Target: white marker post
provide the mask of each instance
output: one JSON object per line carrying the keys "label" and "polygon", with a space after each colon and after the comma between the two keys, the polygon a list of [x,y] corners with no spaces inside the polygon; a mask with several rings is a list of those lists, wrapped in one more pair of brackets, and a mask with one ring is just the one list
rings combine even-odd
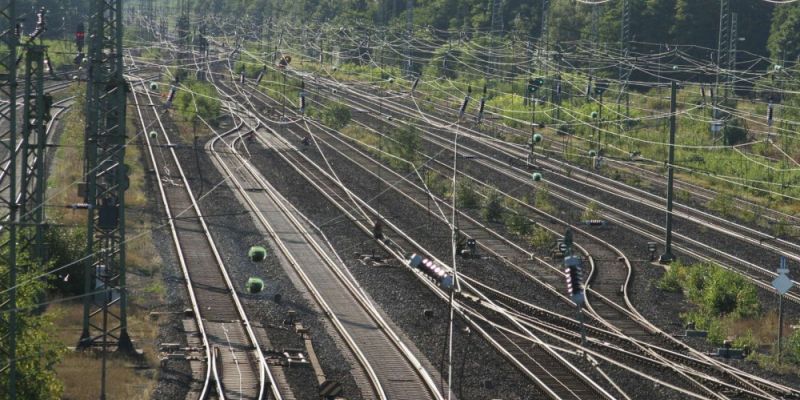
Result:
{"label": "white marker post", "polygon": [[780,261],[780,265],[777,270],[778,276],[772,281],[772,285],[778,294],[779,298],[778,310],[779,314],[778,331],[778,363],[781,363],[782,351],[783,323],[782,297],[786,293],[793,287],[793,282],[787,275],[789,271],[787,264],[786,256],[781,256]]}

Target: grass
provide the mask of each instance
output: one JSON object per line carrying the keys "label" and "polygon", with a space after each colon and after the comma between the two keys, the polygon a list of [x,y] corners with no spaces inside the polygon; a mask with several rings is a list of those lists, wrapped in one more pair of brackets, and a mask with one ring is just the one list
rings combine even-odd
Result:
{"label": "grass", "polygon": [[[102,361],[99,354],[87,352],[68,352],[64,357],[62,362],[57,368],[57,374],[64,383],[63,399],[84,399],[97,398],[100,392],[101,370]],[[109,399],[138,398],[150,398],[154,388],[154,370],[140,369],[131,360],[116,356],[110,356],[107,366],[107,394]],[[82,304],[78,303],[63,303],[50,306],[47,312],[56,317],[55,322],[59,329],[55,339],[73,346],[81,335]],[[129,317],[131,334],[138,343],[153,343],[157,327],[147,323],[146,316],[135,313]],[[159,365],[152,358],[154,352],[148,347],[146,362],[148,366]]]}
{"label": "grass", "polygon": [[[134,139],[126,149],[126,164],[130,167],[129,174],[130,185],[126,195],[126,207],[127,253],[129,306],[128,313],[128,330],[137,348],[144,351],[144,359],[140,361],[119,357],[111,357],[108,366],[108,398],[150,398],[157,382],[157,356],[156,342],[159,326],[148,319],[149,309],[161,307],[166,292],[160,274],[162,261],[153,242],[152,232],[155,228],[147,210],[147,194],[145,190],[145,166],[140,162],[141,152]],[[51,174],[48,180],[48,196],[52,205],[60,206],[82,202],[82,198],[78,196],[76,183],[83,180],[83,143],[84,127],[81,103],[77,103],[65,116],[63,129]],[[69,352],[57,368],[57,374],[64,383],[64,399],[78,399],[97,398],[100,392],[100,357],[94,354]],[[52,304],[45,312],[54,316],[59,327],[57,339],[67,346],[75,345],[80,337],[82,326],[82,304],[78,302]],[[82,210],[69,210],[63,207],[50,207],[48,211],[48,218],[58,224],[79,226],[86,224],[86,213]],[[137,132],[131,115],[128,127],[128,137],[134,137]]]}
{"label": "grass", "polygon": [[800,371],[800,331],[792,332],[788,321],[784,327],[784,332],[788,332],[786,342],[786,358],[792,366],[782,366],[777,363],[776,351],[778,316],[776,310],[763,310],[756,294],[757,288],[738,274],[714,265],[706,264],[684,265],[675,262],[667,271],[658,283],[659,288],[666,291],[683,292],[693,306],[691,310],[681,315],[684,323],[694,323],[697,328],[708,331],[708,340],[711,344],[719,346],[726,340],[731,340],[734,347],[744,348],[749,354],[749,358],[757,362],[763,367],[773,371],[786,370]]}

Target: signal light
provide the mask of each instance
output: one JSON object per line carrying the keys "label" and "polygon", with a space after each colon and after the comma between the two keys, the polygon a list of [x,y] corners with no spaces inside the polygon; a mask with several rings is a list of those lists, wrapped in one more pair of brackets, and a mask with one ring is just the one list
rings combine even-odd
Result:
{"label": "signal light", "polygon": [[255,85],[258,86],[262,80],[264,75],[266,71],[266,64],[261,71],[260,71],[258,76],[257,77]]}
{"label": "signal light", "polygon": [[564,259],[566,284],[568,292],[574,301],[579,304],[583,303],[582,270],[582,264],[581,259],[577,256],[569,256]]}
{"label": "signal light", "polygon": [[418,269],[438,283],[442,287],[446,289],[451,289],[453,286],[453,276],[445,269],[439,266],[433,261],[413,253],[409,259],[409,266]]}
{"label": "signal light", "polygon": [[528,91],[529,95],[530,95],[538,91],[539,87],[543,85],[544,83],[544,79],[542,78],[530,78],[528,82]]}
{"label": "signal light", "polygon": [[76,45],[80,54],[81,52],[82,54],[85,41],[85,31],[84,24],[80,23],[77,25],[75,37],[76,39]]}
{"label": "signal light", "polygon": [[48,93],[43,96],[43,110],[44,120],[49,122],[52,118],[51,113],[52,106],[54,101],[53,96],[49,93]]}

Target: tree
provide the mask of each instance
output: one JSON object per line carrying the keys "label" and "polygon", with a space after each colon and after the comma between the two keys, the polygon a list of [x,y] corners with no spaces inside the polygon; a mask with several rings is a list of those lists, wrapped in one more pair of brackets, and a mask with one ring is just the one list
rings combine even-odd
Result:
{"label": "tree", "polygon": [[773,59],[778,60],[797,60],[800,55],[800,38],[796,35],[800,30],[800,2],[776,7],[773,18],[768,43],[769,52]]}
{"label": "tree", "polygon": [[[17,364],[17,399],[55,399],[59,398],[63,388],[55,373],[55,368],[65,350],[64,345],[52,340],[55,335],[55,328],[50,317],[37,314],[38,305],[50,284],[52,276],[42,279],[36,277],[53,267],[52,263],[34,263],[29,256],[26,248],[17,254],[18,266],[26,266],[19,269],[17,279],[19,285],[17,291],[17,350],[16,354]],[[6,398],[5,390],[8,386],[8,373],[0,374],[0,400]],[[7,324],[0,324],[0,337],[5,337],[10,334]],[[0,276],[8,276],[8,265],[0,262]],[[7,241],[7,233],[0,240]],[[7,365],[0,365],[0,369],[4,369]],[[3,251],[8,249],[4,246]]]}

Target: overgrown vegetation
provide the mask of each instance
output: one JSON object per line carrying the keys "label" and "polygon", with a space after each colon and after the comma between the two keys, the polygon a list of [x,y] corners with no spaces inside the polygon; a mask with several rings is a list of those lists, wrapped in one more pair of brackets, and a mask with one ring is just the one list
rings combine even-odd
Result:
{"label": "overgrown vegetation", "polygon": [[472,182],[470,179],[462,179],[458,181],[456,189],[456,197],[458,208],[471,209],[477,208],[480,204],[480,199]]}
{"label": "overgrown vegetation", "polygon": [[351,119],[351,113],[349,107],[339,102],[328,102],[324,108],[323,111],[319,112],[319,117],[322,123],[330,128],[338,131],[347,126]]}
{"label": "overgrown vegetation", "polygon": [[[18,250],[17,259],[17,281],[20,283],[16,292],[17,310],[17,396],[21,399],[59,399],[64,387],[56,377],[55,366],[61,359],[66,350],[62,344],[52,340],[56,330],[52,316],[40,314],[40,303],[54,279],[53,275],[45,275],[45,279],[37,278],[40,274],[51,269],[55,265],[51,262],[44,263],[35,262],[29,252],[33,248],[29,246]],[[7,276],[9,272],[8,264],[3,260],[0,265],[0,276]],[[6,337],[10,333],[8,324],[0,324],[0,337]],[[8,373],[0,374],[0,387],[8,388]],[[6,261],[8,246],[3,246],[1,259]],[[29,229],[20,232],[23,236],[32,237]],[[5,231],[0,238],[5,243],[9,238]],[[4,399],[6,393],[4,389],[0,393],[0,399]]]}
{"label": "overgrown vegetation", "polygon": [[[697,329],[708,330],[708,340],[715,345],[722,345],[725,340],[732,340],[732,345],[752,353],[750,357],[764,366],[778,368],[774,362],[776,337],[775,326],[777,315],[771,312],[765,313],[759,301],[756,286],[741,275],[716,265],[707,263],[690,265],[673,263],[657,284],[660,289],[672,292],[682,292],[692,305],[692,309],[680,315],[686,324],[693,324]],[[784,351],[786,360],[800,367],[800,331],[794,331],[786,341]],[[771,349],[771,354],[762,353],[766,349]],[[756,350],[763,351],[756,354]]]}
{"label": "overgrown vegetation", "polygon": [[587,205],[582,214],[581,219],[585,221],[588,220],[592,220],[600,218],[599,204],[595,201],[590,201]]}
{"label": "overgrown vegetation", "polygon": [[201,118],[214,126],[221,111],[221,103],[215,88],[210,83],[194,80],[182,81],[182,89],[177,91],[173,104],[179,115],[186,121],[191,121],[197,117]]}
{"label": "overgrown vegetation", "polygon": [[482,203],[481,212],[482,218],[488,222],[498,222],[502,221],[504,209],[503,211],[501,194],[496,190],[489,190],[488,193],[485,193],[485,197]]}

